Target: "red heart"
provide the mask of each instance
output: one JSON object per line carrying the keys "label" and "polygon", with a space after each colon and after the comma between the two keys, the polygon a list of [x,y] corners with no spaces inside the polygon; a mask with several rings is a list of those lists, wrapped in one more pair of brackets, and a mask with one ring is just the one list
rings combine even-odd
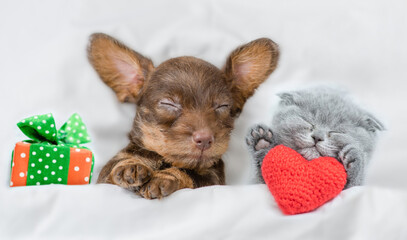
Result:
{"label": "red heart", "polygon": [[346,183],[347,174],[344,168],[340,162],[334,158],[330,157],[322,157],[309,161],[304,158],[294,150],[282,145],[278,145],[269,151],[263,160],[262,169],[262,175],[269,189],[283,213],[290,215],[312,211],[338,195],[343,189]]}

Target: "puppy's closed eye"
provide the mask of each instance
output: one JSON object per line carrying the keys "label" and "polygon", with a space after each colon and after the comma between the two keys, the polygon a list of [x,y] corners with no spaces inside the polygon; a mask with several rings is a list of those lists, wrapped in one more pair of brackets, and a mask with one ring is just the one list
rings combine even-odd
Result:
{"label": "puppy's closed eye", "polygon": [[215,111],[218,113],[229,112],[231,105],[227,103],[222,103],[224,104],[219,104],[215,105]]}
{"label": "puppy's closed eye", "polygon": [[161,100],[160,99],[158,106],[161,108],[165,109],[169,111],[173,111],[178,112],[182,110],[182,106],[174,101],[170,99],[166,98]]}
{"label": "puppy's closed eye", "polygon": [[169,98],[164,98],[160,100],[157,102],[156,112],[158,115],[154,118],[159,124],[163,124],[168,126],[168,127],[172,126],[177,119],[181,116],[182,112],[182,107],[180,104],[173,100]]}
{"label": "puppy's closed eye", "polygon": [[220,104],[216,106],[216,110],[224,110],[229,108],[230,106],[230,104]]}

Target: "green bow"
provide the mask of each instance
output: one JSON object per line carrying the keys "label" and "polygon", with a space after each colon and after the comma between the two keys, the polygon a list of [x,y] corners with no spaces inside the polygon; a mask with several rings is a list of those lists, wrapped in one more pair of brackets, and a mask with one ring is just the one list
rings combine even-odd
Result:
{"label": "green bow", "polygon": [[39,115],[27,118],[16,124],[24,134],[35,142],[47,142],[51,144],[64,144],[71,145],[82,144],[90,142],[90,138],[87,132],[86,127],[81,118],[77,113],[74,113],[62,127],[57,131],[55,124],[55,121],[52,114],[50,112],[49,114]]}

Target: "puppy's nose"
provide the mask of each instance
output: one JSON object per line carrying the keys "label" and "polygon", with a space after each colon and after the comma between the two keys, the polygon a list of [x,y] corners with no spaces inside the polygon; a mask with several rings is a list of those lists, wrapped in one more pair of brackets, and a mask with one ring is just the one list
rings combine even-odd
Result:
{"label": "puppy's nose", "polygon": [[213,135],[210,131],[205,130],[201,130],[199,131],[195,131],[192,135],[192,137],[193,141],[198,149],[202,150],[202,151],[210,148],[214,140],[214,136]]}

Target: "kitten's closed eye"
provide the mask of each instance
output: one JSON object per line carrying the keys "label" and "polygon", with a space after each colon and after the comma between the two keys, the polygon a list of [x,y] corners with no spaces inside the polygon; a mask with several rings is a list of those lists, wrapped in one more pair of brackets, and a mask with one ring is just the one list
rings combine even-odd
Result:
{"label": "kitten's closed eye", "polygon": [[336,135],[345,134],[343,131],[329,131],[328,133],[328,137],[331,137]]}
{"label": "kitten's closed eye", "polygon": [[293,132],[309,133],[315,130],[315,125],[310,123],[310,121],[306,120],[304,117],[300,116],[292,116],[290,117],[285,119],[285,121],[280,123],[283,123],[284,125],[283,129],[291,130],[290,131],[290,132],[295,131]]}
{"label": "kitten's closed eye", "polygon": [[304,127],[305,129],[310,131],[311,132],[315,130],[315,125],[309,121],[302,117],[301,118],[304,122],[305,126]]}

